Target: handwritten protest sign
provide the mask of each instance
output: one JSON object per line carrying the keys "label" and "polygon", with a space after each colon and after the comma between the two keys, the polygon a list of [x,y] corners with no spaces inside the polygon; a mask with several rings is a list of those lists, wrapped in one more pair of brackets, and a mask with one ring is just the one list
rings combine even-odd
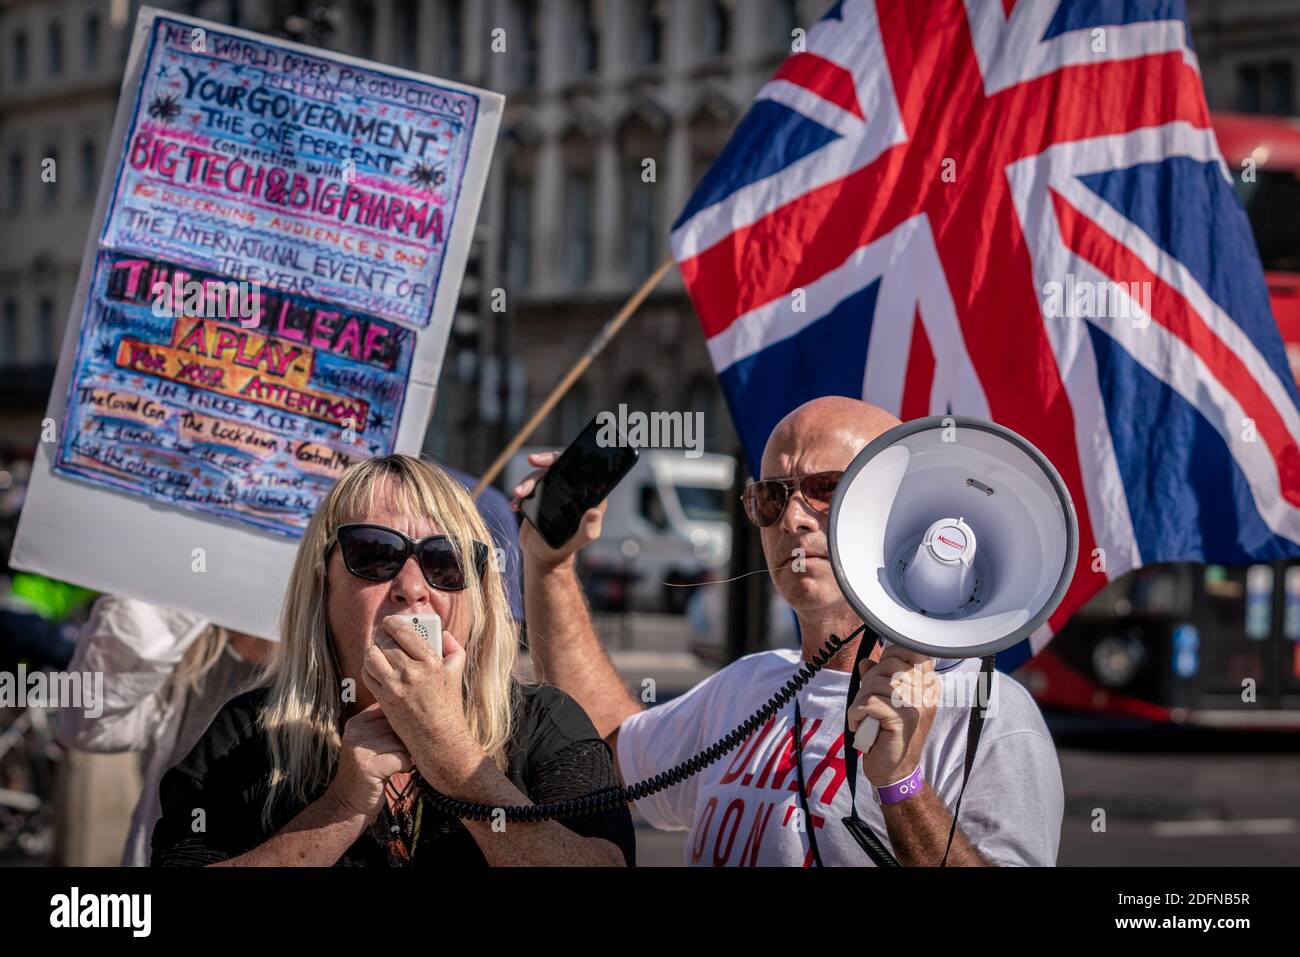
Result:
{"label": "handwritten protest sign", "polygon": [[94,219],[11,564],[86,585],[181,608],[252,634],[272,637],[297,539],[322,498],[347,465],[362,458],[421,448],[504,100],[496,94],[153,9],[141,8]]}
{"label": "handwritten protest sign", "polygon": [[102,244],[137,252],[237,279],[262,283],[382,317],[426,325],[465,174],[469,147],[479,112],[479,95],[286,49],[281,45],[213,31],[197,38],[191,25],[160,18],[152,35]]}
{"label": "handwritten protest sign", "polygon": [[[284,293],[258,291],[261,322],[246,329],[228,307],[225,316],[184,315],[188,294],[224,301],[228,294],[227,283],[163,263],[120,254],[101,253],[93,281],[54,470],[292,535],[300,533],[324,493],[349,463],[393,449],[416,335],[407,328]],[[167,308],[154,308],[161,297]]]}

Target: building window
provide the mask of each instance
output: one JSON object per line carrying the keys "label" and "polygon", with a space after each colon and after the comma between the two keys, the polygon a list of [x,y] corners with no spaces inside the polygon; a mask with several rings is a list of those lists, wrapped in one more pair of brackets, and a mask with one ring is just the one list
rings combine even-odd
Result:
{"label": "building window", "polygon": [[22,154],[16,151],[11,153],[8,160],[7,177],[7,208],[11,211],[15,211],[21,208],[23,194],[24,162]]}
{"label": "building window", "polygon": [[38,306],[38,331],[40,346],[40,361],[51,363],[55,360],[54,333],[54,303],[51,297],[46,296],[41,299]]}
{"label": "building window", "polygon": [[394,22],[398,35],[394,38],[397,65],[413,69],[417,66],[418,25],[417,0],[397,0]]}
{"label": "building window", "polygon": [[637,0],[635,38],[635,60],[638,65],[649,66],[660,63],[663,51],[664,27],[664,19],[663,0]]}
{"label": "building window", "polygon": [[534,0],[519,0],[515,4],[520,46],[515,53],[515,61],[517,65],[516,82],[519,87],[530,88],[537,85],[539,76],[540,42],[540,32],[538,20],[538,3]]}
{"label": "building window", "polygon": [[375,12],[373,4],[368,2],[363,2],[356,5],[353,12],[354,34],[356,38],[356,52],[360,57],[373,58],[375,49]]}
{"label": "building window", "polygon": [[654,200],[653,192],[657,186],[642,181],[640,161],[636,161],[630,166],[626,189],[627,207],[627,261],[631,280],[638,281],[648,277],[657,264],[658,246],[657,213],[658,205]]}
{"label": "building window", "polygon": [[595,74],[599,69],[599,57],[600,35],[598,21],[598,0],[574,0],[573,8],[575,17],[573,33],[576,46],[574,61],[574,68],[577,75],[584,76]]}
{"label": "building window", "polygon": [[1263,64],[1244,64],[1238,67],[1238,109],[1244,112],[1278,115],[1290,115],[1293,111],[1293,98],[1294,81],[1292,65],[1289,61],[1274,61]]}
{"label": "building window", "polygon": [[[42,163],[42,176],[44,191],[44,201],[47,206],[53,205],[57,199],[58,192],[57,173],[58,154],[57,147],[47,146]],[[47,179],[45,173],[47,163],[50,172]]]}
{"label": "building window", "polygon": [[559,405],[556,416],[559,428],[559,434],[556,440],[559,444],[565,444],[571,441],[589,422],[595,413],[591,409],[590,391],[586,383],[579,381],[565,395]]}
{"label": "building window", "polygon": [[569,173],[566,185],[566,231],[567,281],[572,288],[584,286],[591,280],[593,251],[593,229],[592,178],[586,171],[574,171]]}
{"label": "building window", "polygon": [[3,325],[0,329],[0,366],[13,366],[18,364],[18,307],[16,301],[11,297],[5,301],[3,313]]}
{"label": "building window", "polygon": [[13,51],[14,79],[17,84],[26,81],[28,66],[28,51],[27,36],[25,32],[20,30],[13,35]]}
{"label": "building window", "polygon": [[730,3],[725,0],[708,0],[704,8],[704,19],[702,33],[703,51],[706,56],[717,56],[726,53],[730,45],[731,15]]}
{"label": "building window", "polygon": [[505,217],[505,268],[506,280],[513,291],[528,288],[531,277],[532,182],[512,172],[507,177],[505,196],[506,200]]}
{"label": "building window", "polygon": [[48,73],[53,76],[61,74],[63,63],[63,34],[61,24],[57,21],[49,23],[47,31],[48,51]]}
{"label": "building window", "polygon": [[93,69],[98,65],[100,42],[100,19],[97,13],[92,11],[87,16],[85,22],[84,47],[84,65],[87,70]]}
{"label": "building window", "polygon": [[445,11],[446,34],[443,41],[445,73],[454,78],[462,73],[463,13],[463,0],[446,0]]}
{"label": "building window", "polygon": [[793,39],[793,31],[800,26],[798,10],[798,0],[775,0],[775,17],[776,29],[774,33],[774,41],[776,48],[791,52]]}
{"label": "building window", "polygon": [[96,146],[93,140],[88,139],[83,141],[81,149],[80,194],[83,198],[89,198],[94,196],[96,189],[97,175],[98,171],[96,161]]}

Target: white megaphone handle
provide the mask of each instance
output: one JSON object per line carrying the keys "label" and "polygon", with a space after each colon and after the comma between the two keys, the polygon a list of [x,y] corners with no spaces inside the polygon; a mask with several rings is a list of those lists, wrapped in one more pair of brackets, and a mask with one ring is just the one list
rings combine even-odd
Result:
{"label": "white megaphone handle", "polygon": [[[880,729],[880,719],[868,716],[862,722],[855,733],[854,740],[854,746],[858,751],[865,753],[870,750],[875,741]],[[882,658],[888,643],[882,639],[880,643]]]}
{"label": "white megaphone handle", "polygon": [[870,750],[876,739],[880,728],[880,720],[873,717],[866,717],[860,725],[855,734],[854,745],[857,750],[864,753]]}

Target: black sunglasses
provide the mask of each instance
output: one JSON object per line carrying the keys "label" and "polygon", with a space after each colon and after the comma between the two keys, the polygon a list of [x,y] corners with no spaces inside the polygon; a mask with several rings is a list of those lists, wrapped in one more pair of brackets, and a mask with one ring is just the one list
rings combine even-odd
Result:
{"label": "black sunglasses", "polygon": [[[416,541],[396,530],[384,526],[358,523],[341,525],[325,554],[327,562],[335,543],[341,547],[345,567],[353,575],[366,581],[385,582],[394,579],[409,557],[415,555],[426,581],[432,588],[448,591],[462,591],[468,584],[456,544],[445,535],[435,535]],[[472,541],[473,557],[477,575],[481,578],[488,564],[489,548],[481,542]]]}
{"label": "black sunglasses", "polygon": [[842,476],[843,471],[825,471],[797,477],[784,477],[764,479],[752,482],[745,489],[741,499],[747,516],[753,524],[759,527],[767,527],[777,523],[797,489],[801,493],[808,506],[818,513],[825,514],[829,512],[834,493]]}

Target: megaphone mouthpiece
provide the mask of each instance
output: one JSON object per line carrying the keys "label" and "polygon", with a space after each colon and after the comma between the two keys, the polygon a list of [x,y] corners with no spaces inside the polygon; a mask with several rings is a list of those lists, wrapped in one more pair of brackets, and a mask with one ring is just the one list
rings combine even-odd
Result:
{"label": "megaphone mouthpiece", "polygon": [[971,599],[974,588],[974,561],[976,550],[976,535],[963,518],[945,518],[932,523],[916,548],[903,574],[903,586],[909,599],[917,606],[917,610],[930,614],[949,615],[955,613]]}

